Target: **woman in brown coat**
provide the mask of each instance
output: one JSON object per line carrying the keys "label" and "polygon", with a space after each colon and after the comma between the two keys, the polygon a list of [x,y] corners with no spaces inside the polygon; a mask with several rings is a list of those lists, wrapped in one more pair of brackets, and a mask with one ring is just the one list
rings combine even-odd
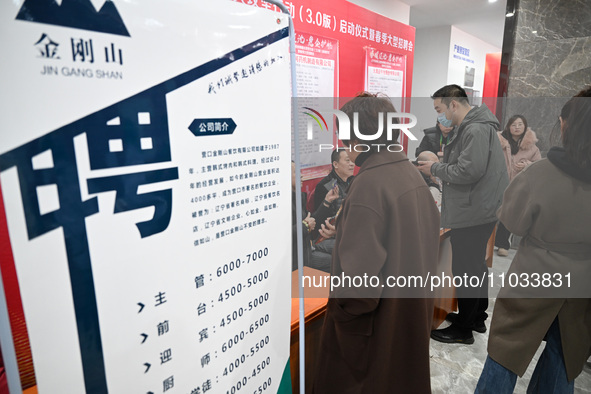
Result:
{"label": "woman in brown coat", "polygon": [[563,148],[552,148],[548,154],[548,159],[532,164],[512,181],[506,191],[498,216],[511,232],[523,237],[519,249],[505,278],[505,284],[500,293],[494,309],[488,346],[488,356],[475,393],[512,393],[518,376],[523,375],[542,341],[546,339],[546,346],[537,364],[528,388],[528,392],[573,393],[575,380],[591,353],[591,234],[588,227],[591,222],[591,86],[570,100],[562,109],[560,118]]}
{"label": "woman in brown coat", "polygon": [[[348,153],[360,170],[350,187],[336,226],[337,230],[331,270],[332,279],[349,277],[353,286],[344,285],[331,291],[321,338],[313,389],[316,394],[345,393],[430,393],[429,342],[434,301],[428,298],[427,290],[407,282],[405,287],[389,287],[395,284],[403,286],[403,281],[385,283],[392,276],[408,278],[412,275],[426,277],[428,272],[435,273],[438,256],[439,214],[429,190],[420,174],[403,153],[387,151],[386,145],[396,144],[398,130],[394,131],[393,142],[386,139],[387,134],[384,129],[383,138],[367,142],[354,139],[342,142],[348,144]],[[342,109],[352,121],[354,111],[359,114],[359,130],[365,134],[375,134],[378,129],[378,118],[382,115],[385,124],[386,112],[396,112],[389,99],[364,93],[345,104]],[[371,145],[371,152],[358,153]],[[382,144],[380,151],[376,151],[376,144]]]}
{"label": "woman in brown coat", "polygon": [[[510,181],[527,166],[532,163],[541,159],[540,149],[535,145],[538,141],[534,132],[528,126],[527,121],[523,115],[514,115],[508,121],[503,131],[497,133],[505,156],[505,160]],[[510,245],[509,238],[511,234],[501,222],[499,222],[496,233],[495,240],[495,245],[498,249],[498,256],[507,256]]]}

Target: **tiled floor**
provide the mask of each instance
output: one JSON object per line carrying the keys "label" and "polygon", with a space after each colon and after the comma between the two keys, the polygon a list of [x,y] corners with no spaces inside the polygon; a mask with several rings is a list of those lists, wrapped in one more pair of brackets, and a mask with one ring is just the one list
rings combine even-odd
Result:
{"label": "tiled floor", "polygon": [[[450,393],[473,393],[487,355],[488,330],[484,335],[474,332],[475,343],[471,345],[453,344],[444,344],[431,339],[431,382],[433,394]],[[591,368],[587,365],[575,381],[575,394],[591,394]],[[525,393],[529,379],[534,370],[535,364],[545,344],[542,344],[523,378],[518,379],[514,393]],[[500,257],[495,254],[491,272],[506,272],[515,254],[516,250],[509,250],[509,257]],[[495,299],[490,299],[488,314],[492,315]],[[486,323],[488,328],[490,325],[490,316]],[[441,328],[445,327],[448,323],[444,323]]]}

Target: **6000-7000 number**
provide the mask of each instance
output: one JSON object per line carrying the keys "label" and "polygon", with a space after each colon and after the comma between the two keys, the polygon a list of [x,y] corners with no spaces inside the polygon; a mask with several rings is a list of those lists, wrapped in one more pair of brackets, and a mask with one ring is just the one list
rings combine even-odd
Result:
{"label": "6000-7000 number", "polygon": [[255,262],[264,258],[267,257],[269,252],[267,247],[263,248],[253,252],[246,255],[246,258],[242,259],[238,258],[217,268],[216,273],[217,277],[220,277],[226,274],[238,269],[242,266],[249,264],[251,262]]}

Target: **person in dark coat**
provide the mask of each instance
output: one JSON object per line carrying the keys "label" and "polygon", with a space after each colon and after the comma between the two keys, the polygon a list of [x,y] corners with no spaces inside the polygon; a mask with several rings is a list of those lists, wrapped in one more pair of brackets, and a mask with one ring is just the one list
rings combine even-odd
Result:
{"label": "person in dark coat", "polygon": [[415,157],[418,157],[421,152],[429,151],[441,157],[444,148],[451,139],[453,134],[452,131],[454,127],[450,123],[448,127],[443,126],[438,119],[435,127],[430,128],[423,130],[424,136],[419,145],[415,151]]}
{"label": "person in dark coat", "polygon": [[[331,161],[332,169],[330,173],[317,184],[314,194],[314,212],[313,216],[317,218],[319,224],[323,224],[326,218],[334,218],[337,214],[347,193],[350,184],[354,178],[353,174],[355,165],[350,160],[346,152],[341,149],[335,150],[331,153]],[[313,246],[309,266],[329,273],[334,245],[334,238],[317,239]]]}
{"label": "person in dark coat", "polygon": [[[438,257],[439,227],[439,214],[428,187],[404,153],[393,153],[384,148],[379,151],[357,152],[362,142],[355,138],[344,142],[349,148],[348,155],[361,168],[351,185],[336,224],[336,238],[331,270],[332,277],[368,278],[377,287],[336,287],[331,290],[321,336],[312,391],[317,394],[378,393],[430,393],[429,337],[433,315],[433,299],[428,298],[427,289],[412,287],[404,288],[386,285],[387,278],[419,275],[426,277],[428,272],[435,273]],[[364,93],[344,105],[341,110],[353,120],[353,112],[359,112],[359,130],[365,134],[374,134],[378,127],[378,118],[396,110],[389,99]],[[395,144],[384,135],[370,144]],[[392,137],[397,140],[399,131],[395,130]]]}
{"label": "person in dark coat", "polygon": [[[591,275],[591,232],[588,227],[591,222],[591,85],[566,103],[561,112],[560,119],[563,147],[551,147],[547,157],[530,165],[517,175],[506,190],[498,216],[510,232],[522,237],[517,253],[507,273],[506,278],[519,278],[519,286],[512,287],[506,284],[500,291],[494,308],[488,345],[488,355],[475,392],[500,394],[512,393],[518,376],[523,376],[543,340],[546,345],[537,363],[528,387],[527,393],[573,393],[575,379],[581,372],[591,353],[591,289],[589,282]],[[536,284],[536,277],[540,277],[540,283]]]}
{"label": "person in dark coat", "polygon": [[[539,149],[536,145],[537,140],[535,132],[528,127],[526,118],[522,115],[514,115],[508,121],[503,131],[498,132],[499,140],[505,156],[505,160],[510,181],[526,167],[532,163],[541,159],[541,154]],[[510,247],[510,243],[509,239],[511,234],[500,221],[497,227],[495,238],[495,245],[498,249],[497,254],[503,257],[508,256],[508,250]]]}
{"label": "person in dark coat", "polygon": [[[331,153],[331,162],[332,168],[331,172],[316,185],[314,196],[314,210],[316,211],[324,205],[328,208],[329,212],[328,216],[334,216],[341,206],[342,202],[346,195],[349,186],[354,177],[354,163],[351,162],[347,154],[344,150],[335,150]],[[331,199],[331,201],[326,200],[327,193],[336,186],[338,187],[338,197]]]}
{"label": "person in dark coat", "polygon": [[418,169],[426,175],[434,175],[443,182],[441,220],[442,227],[451,229],[450,238],[452,249],[452,271],[455,277],[483,278],[479,286],[470,286],[467,279],[461,286],[456,286],[456,295],[458,299],[458,313],[451,313],[445,318],[453,323],[448,327],[432,331],[431,337],[439,342],[472,344],[475,340],[472,331],[485,332],[488,306],[488,270],[485,259],[487,243],[497,222],[496,211],[500,207],[503,193],[508,183],[508,177],[503,154],[497,134],[499,126],[498,120],[484,104],[478,107],[471,107],[464,89],[457,85],[447,85],[436,91],[432,97],[434,101],[434,108],[440,116],[449,117],[456,129],[444,151],[443,162],[419,161]]}

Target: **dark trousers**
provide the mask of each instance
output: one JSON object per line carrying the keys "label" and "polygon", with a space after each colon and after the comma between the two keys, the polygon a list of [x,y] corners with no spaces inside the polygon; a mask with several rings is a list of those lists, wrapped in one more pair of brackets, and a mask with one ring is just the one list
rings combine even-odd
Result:
{"label": "dark trousers", "polygon": [[495,246],[499,248],[507,249],[507,251],[510,247],[510,243],[509,240],[511,233],[499,220],[495,237]]}
{"label": "dark trousers", "polygon": [[456,288],[456,294],[458,301],[458,325],[468,328],[476,322],[484,321],[488,316],[486,312],[488,305],[488,268],[485,260],[487,243],[494,229],[495,222],[486,224],[451,230],[450,235],[452,250],[452,269],[453,275],[468,279],[468,283]]}

